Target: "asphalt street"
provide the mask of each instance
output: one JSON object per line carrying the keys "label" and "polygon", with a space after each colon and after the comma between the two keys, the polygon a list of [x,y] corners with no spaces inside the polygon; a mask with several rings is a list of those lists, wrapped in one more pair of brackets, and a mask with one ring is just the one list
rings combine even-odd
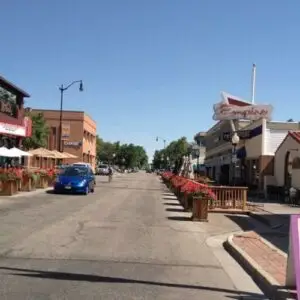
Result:
{"label": "asphalt street", "polygon": [[260,299],[260,291],[246,274],[229,256],[222,248],[222,241],[232,231],[240,230],[235,223],[221,215],[211,215],[209,223],[201,224],[188,221],[189,213],[184,213],[178,203],[162,184],[157,176],[141,172],[136,174],[127,174],[116,177],[111,183],[107,183],[107,177],[98,177],[95,193],[87,196],[79,195],[57,195],[50,193],[43,193],[0,201],[0,300],[19,300],[106,299],[204,299]]}

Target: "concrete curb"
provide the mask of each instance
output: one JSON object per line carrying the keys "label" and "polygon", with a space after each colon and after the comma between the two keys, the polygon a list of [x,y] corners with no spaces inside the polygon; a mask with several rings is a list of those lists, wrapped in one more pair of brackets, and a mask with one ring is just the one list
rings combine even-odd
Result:
{"label": "concrete curb", "polygon": [[26,192],[21,192],[17,194],[10,196],[6,197],[9,198],[14,198],[25,197],[38,195],[44,193],[53,189],[53,187],[49,187],[45,189],[38,189],[34,191]]}
{"label": "concrete curb", "polygon": [[[261,268],[248,254],[233,242],[233,238],[238,235],[244,233],[242,232],[230,235],[227,240],[223,245],[226,250],[245,270],[253,279],[260,288],[270,299],[279,300],[296,299],[294,294],[290,291],[280,286],[278,282],[268,273]],[[281,253],[283,253],[280,250],[269,243],[265,241],[265,239],[261,238],[263,242],[264,242],[273,249]]]}

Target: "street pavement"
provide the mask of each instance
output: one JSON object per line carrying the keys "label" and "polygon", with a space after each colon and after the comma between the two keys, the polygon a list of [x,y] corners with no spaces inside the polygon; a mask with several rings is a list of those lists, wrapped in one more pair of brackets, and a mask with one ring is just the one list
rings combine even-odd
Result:
{"label": "street pavement", "polygon": [[115,177],[111,183],[107,183],[107,177],[98,177],[95,193],[87,196],[79,195],[56,195],[48,192],[8,199],[0,200],[0,300],[35,300],[44,299],[55,300],[70,299],[74,300],[89,299],[209,299],[265,299],[250,278],[228,254],[223,250],[222,243],[231,232],[241,230],[238,226],[228,218],[218,214],[209,216],[209,223],[194,223],[189,220],[189,213],[182,212],[182,208],[155,175],[141,172],[134,174],[126,174]]}

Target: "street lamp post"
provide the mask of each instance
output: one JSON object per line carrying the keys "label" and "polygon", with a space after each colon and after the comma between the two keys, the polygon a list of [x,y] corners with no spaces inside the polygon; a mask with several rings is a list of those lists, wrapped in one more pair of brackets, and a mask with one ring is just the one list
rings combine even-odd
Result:
{"label": "street lamp post", "polygon": [[163,163],[160,164],[160,168],[164,167],[164,156],[162,153],[161,158],[161,162]]}
{"label": "street lamp post", "polygon": [[159,139],[163,141],[164,145],[164,150],[166,147],[166,139],[165,139],[161,137],[157,136],[156,138],[156,142],[158,142]]}
{"label": "street lamp post", "polygon": [[115,165],[115,160],[116,154],[114,152],[112,155],[112,164]]}
{"label": "street lamp post", "polygon": [[59,151],[62,152],[63,152],[62,134],[62,129],[63,111],[63,106],[64,92],[68,89],[73,85],[77,83],[79,83],[79,91],[83,91],[83,84],[82,80],[76,80],[78,81],[73,81],[73,82],[66,86],[65,87],[62,83],[61,87],[59,87],[60,93],[61,91],[60,108],[60,120],[59,127],[60,125],[59,132]]}
{"label": "street lamp post", "polygon": [[236,147],[238,144],[240,140],[240,139],[236,132],[235,132],[233,136],[232,137],[232,141],[231,139],[232,145],[232,157],[233,177],[233,184],[235,187],[236,181],[236,164],[237,160],[236,153]]}

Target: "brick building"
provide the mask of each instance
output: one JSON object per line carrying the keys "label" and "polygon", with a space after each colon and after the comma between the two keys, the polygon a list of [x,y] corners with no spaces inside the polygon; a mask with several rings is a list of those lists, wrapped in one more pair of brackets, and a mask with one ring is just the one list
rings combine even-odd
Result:
{"label": "brick building", "polygon": [[[63,111],[62,132],[62,150],[78,157],[67,161],[70,163],[81,161],[90,163],[95,169],[96,145],[96,122],[89,117],[84,111]],[[36,114],[41,113],[43,114],[50,131],[48,139],[47,148],[50,150],[60,150],[59,140],[60,140],[60,110],[55,110],[33,109],[32,113]]]}
{"label": "brick building", "polygon": [[0,77],[0,146],[6,146],[7,148],[18,147],[22,147],[22,140],[26,137],[31,135],[31,120],[24,115],[24,98],[30,97],[28,93],[18,87],[1,76]]}

